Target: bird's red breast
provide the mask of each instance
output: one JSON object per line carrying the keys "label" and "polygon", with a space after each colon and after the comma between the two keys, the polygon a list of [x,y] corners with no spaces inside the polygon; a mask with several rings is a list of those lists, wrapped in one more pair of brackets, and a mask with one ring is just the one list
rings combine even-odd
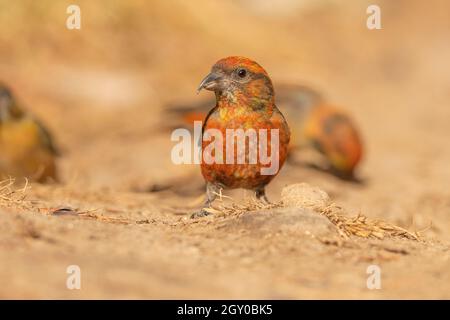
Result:
{"label": "bird's red breast", "polygon": [[[244,150],[237,150],[237,139],[234,144],[234,154],[232,163],[214,163],[209,164],[203,161],[201,165],[201,170],[205,180],[222,185],[228,188],[241,188],[254,189],[267,184],[275,177],[286,160],[290,134],[288,125],[282,114],[275,105],[272,83],[265,70],[255,62],[243,57],[230,57],[219,61],[212,67],[213,78],[221,79],[214,86],[216,94],[216,107],[211,110],[204,123],[203,132],[210,130],[218,130],[224,139],[222,146],[222,159],[226,162],[227,146],[227,130],[241,129],[245,130],[252,129],[260,140],[259,132],[266,132],[267,155],[277,155],[278,169],[274,174],[262,175],[262,168],[269,166],[262,163],[259,155],[261,144],[251,145],[247,139]],[[278,146],[276,150],[271,150],[271,134],[274,129],[278,130]],[[257,148],[258,159],[256,163],[250,164],[250,154],[251,148]],[[238,160],[239,153],[244,151],[245,163],[239,165]],[[202,149],[205,153],[211,141],[202,141]]]}

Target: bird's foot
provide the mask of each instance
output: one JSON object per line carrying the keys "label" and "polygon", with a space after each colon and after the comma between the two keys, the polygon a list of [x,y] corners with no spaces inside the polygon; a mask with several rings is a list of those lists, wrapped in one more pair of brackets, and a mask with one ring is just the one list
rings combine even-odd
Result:
{"label": "bird's foot", "polygon": [[272,204],[267,197],[265,192],[263,191],[265,190],[259,191],[261,190],[257,190],[256,193],[256,200],[257,200],[263,204],[267,205]]}
{"label": "bird's foot", "polygon": [[270,202],[266,196],[264,196],[258,199],[262,204],[266,205],[270,205],[273,203],[271,202]]}
{"label": "bird's foot", "polygon": [[265,193],[265,190],[263,189],[257,189],[255,195],[256,195],[256,199],[262,203],[266,205],[270,205],[271,203],[268,199]]}

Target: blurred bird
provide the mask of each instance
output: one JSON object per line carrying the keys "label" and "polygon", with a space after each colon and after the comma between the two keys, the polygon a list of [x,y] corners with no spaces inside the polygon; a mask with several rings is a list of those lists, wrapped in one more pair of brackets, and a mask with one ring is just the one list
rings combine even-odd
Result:
{"label": "blurred bird", "polygon": [[[263,163],[260,157],[253,163],[249,162],[252,145],[250,141],[246,143],[245,150],[239,150],[235,144],[232,162],[221,163],[217,161],[210,164],[205,161],[201,162],[201,172],[207,183],[207,198],[204,208],[194,216],[201,216],[209,214],[205,208],[210,206],[222,188],[243,188],[255,191],[256,197],[268,203],[265,193],[265,187],[278,173],[286,159],[290,135],[288,124],[282,114],[275,105],[273,85],[266,71],[257,63],[247,58],[241,57],[229,57],[220,60],[213,66],[211,71],[200,84],[198,91],[204,89],[216,92],[216,106],[210,110],[203,124],[202,132],[212,129],[218,130],[222,133],[223,141],[223,156],[227,153],[226,146],[230,141],[226,133],[226,129],[254,129],[257,133],[261,129],[267,130],[267,155],[278,155],[278,167],[276,171],[270,174],[262,174]],[[279,137],[278,150],[271,150],[271,134],[274,129],[278,130]],[[245,153],[245,163],[238,163],[238,153]],[[202,151],[204,152],[210,142],[202,140]],[[254,146],[261,153],[261,141],[258,141],[258,145]]]}
{"label": "blurred bird", "polygon": [[16,102],[8,88],[0,83],[0,175],[2,179],[10,177],[25,177],[34,181],[41,182],[45,182],[50,180],[57,181],[57,177],[55,157],[58,153],[53,143],[49,132],[32,116],[21,108]]}
{"label": "blurred bird", "polygon": [[[328,104],[318,92],[306,86],[301,85],[284,83],[275,87],[277,104],[290,125],[291,133],[291,140],[289,150],[289,159],[297,150],[312,149],[322,154],[325,161],[325,170],[343,179],[354,179],[355,170],[360,162],[363,152],[363,145],[358,131],[355,124],[349,115],[339,108]],[[173,128],[182,126],[192,129],[194,121],[203,121],[214,99],[203,99],[205,100],[188,104],[176,103],[167,106],[170,121],[169,126]],[[319,165],[313,163],[313,167],[319,169]]]}
{"label": "blurred bird", "polygon": [[328,170],[335,175],[343,179],[350,180],[355,180],[355,170],[361,159],[363,150],[361,141],[357,130],[353,122],[347,114],[335,107],[325,104],[321,104],[311,109],[305,122],[302,131],[301,136],[305,144],[310,146],[324,155],[328,162]]}

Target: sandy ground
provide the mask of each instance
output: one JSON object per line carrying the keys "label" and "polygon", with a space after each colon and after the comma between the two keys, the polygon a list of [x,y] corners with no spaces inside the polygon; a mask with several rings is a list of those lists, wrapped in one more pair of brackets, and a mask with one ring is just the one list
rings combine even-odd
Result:
{"label": "sandy ground", "polygon": [[[83,30],[70,31],[65,28],[65,1],[32,1],[0,2],[0,75],[25,105],[48,125],[63,153],[59,161],[62,183],[53,185],[32,184],[22,191],[20,186],[1,189],[0,228],[0,298],[367,298],[450,298],[450,146],[449,142],[450,56],[448,5],[445,1],[381,1],[383,30],[369,31],[365,26],[367,1],[305,1],[303,5],[286,0],[274,8],[254,2],[171,1],[145,5],[144,1],[123,1],[104,6],[81,0]],[[234,53],[254,58],[267,69],[274,82],[291,81],[308,84],[322,92],[329,100],[349,111],[359,125],[367,152],[358,173],[363,183],[344,182],[326,173],[288,163],[269,187],[268,196],[278,202],[283,186],[301,182],[320,187],[351,216],[359,214],[375,219],[381,219],[421,234],[421,241],[390,237],[383,239],[341,238],[325,217],[305,208],[282,208],[231,215],[216,215],[196,220],[188,219],[204,189],[198,166],[175,166],[170,159],[170,132],[165,129],[164,106],[172,101],[196,100],[195,87],[217,59]],[[382,289],[370,291],[366,285],[368,265],[380,266]],[[67,290],[67,266],[78,265],[81,269],[81,290]],[[235,190],[229,193],[238,204],[251,194]],[[148,192],[154,185],[173,185],[169,191]],[[67,215],[54,215],[57,208],[73,208]]]}

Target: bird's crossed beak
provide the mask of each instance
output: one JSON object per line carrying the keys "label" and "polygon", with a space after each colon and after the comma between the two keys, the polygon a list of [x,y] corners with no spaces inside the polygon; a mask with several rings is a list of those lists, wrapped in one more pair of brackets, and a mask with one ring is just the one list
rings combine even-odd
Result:
{"label": "bird's crossed beak", "polygon": [[202,80],[197,90],[197,94],[203,89],[213,91],[217,89],[221,83],[222,77],[221,75],[214,72],[211,72]]}

